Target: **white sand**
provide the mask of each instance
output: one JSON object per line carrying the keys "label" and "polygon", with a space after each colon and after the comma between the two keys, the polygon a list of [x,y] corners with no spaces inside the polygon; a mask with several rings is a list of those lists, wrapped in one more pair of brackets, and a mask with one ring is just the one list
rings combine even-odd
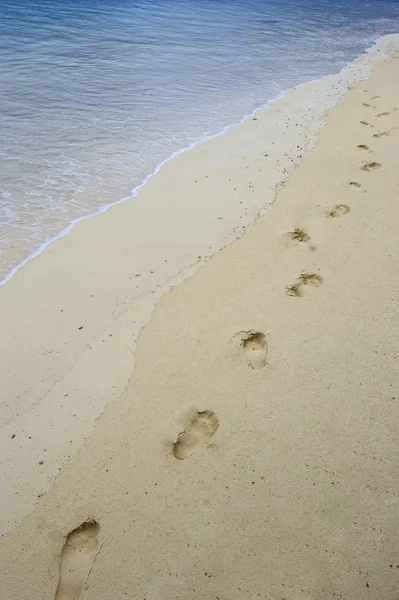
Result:
{"label": "white sand", "polygon": [[[2,312],[11,315],[3,337],[7,341],[4,417],[9,423],[2,429],[2,520],[6,534],[0,543],[1,565],[0,597],[9,600],[54,598],[72,600],[77,589],[84,600],[118,598],[168,599],[195,596],[224,600],[261,597],[274,600],[397,599],[398,582],[395,495],[399,483],[396,476],[398,356],[398,226],[399,60],[378,62],[371,80],[354,87],[331,113],[317,145],[294,172],[275,203],[247,234],[212,258],[193,277],[163,297],[140,337],[133,370],[133,348],[138,329],[151,313],[152,275],[157,277],[155,300],[173,281],[179,266],[182,279],[201,266],[197,259],[232,238],[239,216],[245,225],[273,199],[273,189],[306,145],[312,144],[329,102],[336,103],[354,72],[301,88],[240,126],[170,163],[142,192],[142,220],[131,222],[128,203],[82,226],[22,270],[0,293]],[[273,114],[276,118],[276,149],[267,147]],[[293,241],[287,233],[299,228],[308,233],[309,241]],[[73,456],[52,487],[51,479],[67,456]],[[377,55],[360,59],[359,79]],[[287,144],[277,145],[284,135],[277,119],[287,119]],[[69,558],[76,581],[65,576],[64,556]],[[90,518],[98,522],[73,534],[67,535]],[[318,109],[310,132],[309,107]],[[283,161],[286,147],[301,146]],[[301,297],[285,293],[295,284]],[[91,436],[81,445],[108,403]],[[179,452],[171,450],[181,431]],[[196,411],[213,411],[197,418]],[[161,205],[171,211],[157,214]],[[319,277],[301,278],[303,272]]]}

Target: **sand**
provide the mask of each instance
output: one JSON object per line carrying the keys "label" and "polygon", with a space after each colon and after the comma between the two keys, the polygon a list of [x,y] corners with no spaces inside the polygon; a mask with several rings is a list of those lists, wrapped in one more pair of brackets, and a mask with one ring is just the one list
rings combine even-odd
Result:
{"label": "sand", "polygon": [[[129,227],[127,204],[119,207],[103,218],[85,224],[85,237],[78,228],[25,268],[1,292],[0,301],[11,317],[5,333],[11,349],[5,380],[9,396],[3,408],[8,424],[2,429],[3,471],[7,485],[2,504],[3,537],[0,542],[0,597],[5,600],[144,598],[151,600],[194,597],[228,600],[262,597],[270,600],[397,599],[399,584],[397,525],[398,341],[398,229],[399,59],[377,61],[371,79],[355,85],[329,114],[316,146],[301,162],[299,154],[288,159],[297,165],[280,189],[275,202],[247,233],[207,260],[198,259],[199,249],[232,241],[224,232],[233,230],[241,214],[228,212],[232,227],[219,231],[216,215],[232,198],[262,213],[271,179],[263,192],[260,150],[264,147],[268,111],[170,163],[142,193],[167,196],[166,181],[180,182],[188,218],[199,195],[216,207],[214,216],[196,214],[190,227],[182,231],[173,214],[165,224],[171,245],[161,251],[175,267],[179,250],[188,247],[196,225],[205,235],[189,249],[180,276],[172,268],[153,291],[150,282],[158,252],[135,254],[126,243]],[[143,277],[154,302],[133,286]],[[304,140],[307,150],[315,143],[320,122],[316,119],[314,133]],[[219,162],[195,162],[208,152],[221,157]],[[156,309],[134,345],[140,326],[149,316],[157,299]],[[298,103],[303,105],[312,86],[299,92]],[[235,185],[238,196],[226,192],[229,178]],[[121,241],[125,244],[123,265],[118,262]],[[187,280],[163,295],[179,278]],[[73,277],[79,281],[76,289],[69,286]],[[273,109],[284,112],[284,102]]]}

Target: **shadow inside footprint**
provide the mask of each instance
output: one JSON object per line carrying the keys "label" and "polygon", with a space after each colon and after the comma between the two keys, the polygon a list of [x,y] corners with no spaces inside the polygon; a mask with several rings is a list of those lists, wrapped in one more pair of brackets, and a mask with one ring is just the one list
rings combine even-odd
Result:
{"label": "shadow inside footprint", "polygon": [[365,164],[362,166],[362,170],[366,171],[370,171],[375,170],[381,167],[382,166],[381,163],[379,163],[374,161]]}
{"label": "shadow inside footprint", "polygon": [[356,189],[357,189],[361,188],[361,184],[360,183],[355,181],[352,181],[348,183],[349,187]]}
{"label": "shadow inside footprint", "polygon": [[291,296],[302,297],[305,295],[305,286],[302,282],[297,282],[291,286],[287,287],[286,293]]}
{"label": "shadow inside footprint", "polygon": [[61,555],[59,584],[55,596],[55,600],[79,600],[82,589],[88,578],[96,556],[100,548],[98,535],[100,528],[98,523],[93,520],[88,520],[68,534]]}
{"label": "shadow inside footprint", "polygon": [[296,241],[304,243],[308,242],[310,240],[310,236],[308,234],[305,230],[300,228],[297,228],[287,234],[294,241]]}
{"label": "shadow inside footprint", "polygon": [[364,144],[361,144],[356,147],[360,148],[358,149],[369,150],[369,147],[368,146]]}
{"label": "shadow inside footprint", "polygon": [[202,445],[207,443],[215,434],[219,427],[219,421],[215,413],[209,409],[201,412],[197,412],[187,428],[179,434],[178,438],[173,447],[173,453],[176,458],[180,460],[184,460],[188,458]]}
{"label": "shadow inside footprint", "polygon": [[342,216],[350,212],[350,207],[347,205],[343,204],[339,204],[334,207],[328,214],[329,217],[337,218]]}
{"label": "shadow inside footprint", "polygon": [[241,356],[252,369],[260,369],[265,367],[267,363],[267,354],[268,348],[266,335],[260,331],[252,330],[247,331],[241,331],[234,336],[232,340],[235,349],[238,349]]}
{"label": "shadow inside footprint", "polygon": [[304,272],[300,276],[297,282],[293,285],[288,287],[286,291],[288,295],[299,297],[303,297],[306,292],[306,286],[319,287],[322,285],[323,281],[322,277],[317,274]]}
{"label": "shadow inside footprint", "polygon": [[300,281],[306,285],[310,285],[314,287],[318,287],[322,285],[323,281],[322,277],[320,275],[316,274],[312,274],[304,272],[300,276]]}

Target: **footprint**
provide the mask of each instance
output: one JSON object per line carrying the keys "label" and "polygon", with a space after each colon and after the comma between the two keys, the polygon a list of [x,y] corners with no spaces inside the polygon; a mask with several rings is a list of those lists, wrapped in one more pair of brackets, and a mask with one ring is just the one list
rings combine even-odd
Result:
{"label": "footprint", "polygon": [[381,163],[375,162],[373,162],[375,161],[364,164],[361,168],[363,169],[361,170],[370,171],[375,170],[381,167],[382,166]]}
{"label": "footprint", "polygon": [[342,216],[350,212],[350,207],[347,205],[343,204],[339,204],[334,207],[328,214],[329,217],[337,218]]}
{"label": "footprint", "polygon": [[362,187],[360,183],[355,181],[352,181],[348,183],[349,187],[353,188],[358,189]]}
{"label": "footprint", "polygon": [[367,126],[368,126],[370,125],[371,124],[365,121],[360,121],[361,124]]}
{"label": "footprint", "polygon": [[309,241],[310,237],[304,229],[297,228],[293,231],[288,233],[288,234],[293,241],[296,241],[305,243]]}
{"label": "footprint", "polygon": [[380,138],[378,137],[388,136],[390,135],[390,131],[384,131],[386,132],[382,132],[374,134],[373,135],[374,138]]}
{"label": "footprint", "polygon": [[390,114],[390,112],[383,112],[376,115],[378,117],[386,116]]}
{"label": "footprint", "polygon": [[219,421],[215,413],[209,409],[201,412],[197,412],[186,430],[180,433],[173,447],[173,453],[176,458],[180,460],[184,460],[188,458],[202,445],[207,443],[215,434],[219,427]]}
{"label": "footprint", "polygon": [[377,95],[375,96],[374,97],[373,95],[372,100],[378,99],[381,97]]}
{"label": "footprint", "polygon": [[306,285],[310,285],[314,287],[318,287],[322,285],[323,281],[322,277],[320,275],[316,274],[310,274],[305,272],[300,275],[300,281],[304,283]]}
{"label": "footprint", "polygon": [[358,149],[369,150],[369,147],[368,146],[364,144],[361,144],[356,147],[360,148]]}
{"label": "footprint", "polygon": [[302,273],[299,278],[299,281],[293,285],[287,288],[287,294],[293,296],[299,297],[303,297],[306,292],[306,286],[319,287],[322,285],[323,281],[322,277],[317,274]]}
{"label": "footprint", "polygon": [[88,578],[92,569],[94,561],[100,549],[98,536],[100,528],[98,523],[93,520],[88,520],[69,533],[64,544],[61,555],[59,583],[54,600],[79,600],[82,589]]}
{"label": "footprint", "polygon": [[234,346],[239,349],[241,355],[247,363],[252,369],[260,369],[265,367],[267,363],[267,354],[268,348],[266,335],[259,331],[252,330],[248,331],[242,331],[236,334],[233,339]]}
{"label": "footprint", "polygon": [[371,105],[367,103],[365,103],[364,101],[363,106],[368,107],[372,106]]}

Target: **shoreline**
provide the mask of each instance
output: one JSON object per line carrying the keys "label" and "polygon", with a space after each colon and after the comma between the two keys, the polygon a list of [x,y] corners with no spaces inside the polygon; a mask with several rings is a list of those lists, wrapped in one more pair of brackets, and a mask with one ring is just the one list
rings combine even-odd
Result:
{"label": "shoreline", "polygon": [[144,188],[151,179],[157,175],[164,166],[175,158],[192,150],[201,144],[215,139],[229,131],[230,129],[241,125],[256,114],[274,103],[279,101],[287,94],[293,92],[302,87],[320,82],[327,78],[337,76],[342,73],[359,59],[371,53],[375,53],[379,51],[379,47],[389,42],[389,38],[393,40],[398,34],[389,34],[375,39],[372,46],[365,48],[364,52],[353,60],[348,62],[338,73],[331,73],[317,79],[307,81],[298,85],[283,91],[276,97],[269,100],[249,113],[243,116],[239,121],[226,126],[216,133],[209,135],[205,135],[187,146],[174,152],[155,166],[153,170],[135,187],[131,189],[131,194],[116,201],[105,205],[101,207],[95,212],[75,219],[49,240],[43,243],[28,256],[10,270],[0,282],[0,288],[7,284],[19,271],[33,260],[38,257],[48,248],[56,242],[69,234],[75,226],[86,221],[105,214],[112,208],[138,197],[140,190]]}
{"label": "shoreline", "polygon": [[[70,461],[93,432],[96,422],[107,407],[125,391],[134,372],[136,340],[142,327],[148,323],[156,304],[164,294],[199,270],[222,248],[241,238],[268,209],[307,149],[314,146],[324,123],[307,114],[313,109],[324,115],[338,102],[352,77],[360,76],[381,57],[364,55],[338,75],[331,76],[286,93],[281,100],[258,111],[258,116],[170,161],[143,190],[140,220],[133,224],[130,203],[120,204],[103,219],[89,220],[53,245],[38,259],[19,272],[0,292],[0,306],[3,313],[9,315],[3,334],[5,355],[2,361],[5,369],[0,450],[3,458],[1,478],[2,500],[2,532],[9,531],[33,510],[42,494],[51,489],[64,463]],[[399,37],[388,35],[387,48]],[[293,148],[293,154],[286,154],[287,145]]]}

